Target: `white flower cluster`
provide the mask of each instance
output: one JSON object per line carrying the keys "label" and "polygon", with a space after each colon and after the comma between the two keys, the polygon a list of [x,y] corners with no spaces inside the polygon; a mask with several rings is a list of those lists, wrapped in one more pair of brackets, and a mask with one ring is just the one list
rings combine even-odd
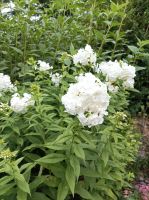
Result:
{"label": "white flower cluster", "polygon": [[17,113],[25,113],[27,110],[29,106],[33,106],[35,102],[32,98],[31,94],[25,93],[24,92],[23,97],[19,97],[21,96],[17,93],[15,93],[12,97],[10,101],[10,106],[13,111]]}
{"label": "white flower cluster", "polygon": [[90,45],[87,44],[85,47],[86,48],[82,48],[78,50],[77,54],[73,55],[73,61],[76,66],[78,63],[83,65],[83,66],[91,64],[95,64],[96,62],[96,53],[93,52],[93,50]]}
{"label": "white flower cluster", "polygon": [[110,97],[107,92],[107,88],[106,84],[103,83],[92,74],[91,73],[87,73],[84,75],[80,75],[77,79],[77,83],[73,84],[71,84],[67,92],[62,98],[62,104],[64,104],[66,111],[72,115],[77,115],[78,118],[81,123],[85,126],[91,127],[100,124],[102,124],[104,120],[104,115],[108,115],[106,111],[109,104],[109,101]]}
{"label": "white flower cluster", "polygon": [[54,86],[59,86],[60,83],[62,78],[62,77],[63,76],[58,73],[52,74],[51,72],[50,78],[51,76],[51,81],[56,85]]}
{"label": "white flower cluster", "polygon": [[133,88],[134,86],[135,69],[136,68],[122,61],[118,62],[117,60],[113,62],[112,61],[106,62],[102,62],[101,64],[97,64],[97,67],[96,65],[95,70],[97,73],[102,72],[106,77],[106,81],[110,82],[109,83],[109,85],[115,82],[119,79],[123,81],[123,86],[126,88]]}
{"label": "white flower cluster", "polygon": [[36,68],[37,69],[40,71],[46,71],[54,68],[52,67],[54,66],[50,66],[49,63],[43,62],[45,61],[38,60]]}
{"label": "white flower cluster", "polygon": [[2,15],[7,15],[5,14],[10,13],[14,11],[15,5],[11,0],[10,3],[7,3],[7,7],[2,8],[1,11]]}
{"label": "white flower cluster", "polygon": [[30,17],[30,20],[34,22],[34,21],[38,21],[41,17],[38,15],[34,15]]}
{"label": "white flower cluster", "polygon": [[5,75],[2,73],[0,73],[0,92],[12,91],[16,90],[16,86],[15,88],[14,86],[11,82],[10,77],[11,76]]}
{"label": "white flower cluster", "polygon": [[126,63],[122,61],[120,61],[120,64],[122,68],[122,71],[121,78],[124,82],[123,81],[123,86],[126,88],[133,88],[134,86],[134,79],[136,75],[135,71],[136,73],[136,71],[134,66],[129,65]]}

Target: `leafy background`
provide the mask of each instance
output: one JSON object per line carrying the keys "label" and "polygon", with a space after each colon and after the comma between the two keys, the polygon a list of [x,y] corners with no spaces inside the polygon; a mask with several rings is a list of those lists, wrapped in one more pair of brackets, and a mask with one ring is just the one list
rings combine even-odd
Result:
{"label": "leafy background", "polygon": [[[146,111],[147,109],[149,70],[148,63],[149,63],[148,48],[148,42],[143,48],[137,45],[138,39],[143,40],[148,40],[149,31],[148,24],[148,0],[142,2],[141,0],[135,1],[120,1],[113,3],[109,1],[96,1],[98,0],[90,1],[89,0],[83,1],[59,0],[51,1],[45,1],[25,1],[15,1],[19,7],[15,11],[14,17],[10,20],[7,20],[7,17],[1,17],[0,30],[1,28],[0,37],[1,41],[0,48],[1,55],[0,56],[0,67],[1,71],[4,70],[13,77],[18,76],[23,76],[27,71],[26,61],[31,57],[38,58],[49,61],[52,64],[57,64],[54,57],[58,57],[61,51],[67,51],[69,48],[71,43],[78,48],[84,46],[87,42],[94,48],[96,49],[99,56],[99,61],[107,59],[121,59],[128,58],[135,66],[137,65],[146,68],[143,70],[138,72],[136,87],[141,93],[133,93],[131,96],[131,110],[133,114],[135,114],[142,110]],[[41,17],[39,21],[31,21],[30,17],[34,15],[40,15]]]}

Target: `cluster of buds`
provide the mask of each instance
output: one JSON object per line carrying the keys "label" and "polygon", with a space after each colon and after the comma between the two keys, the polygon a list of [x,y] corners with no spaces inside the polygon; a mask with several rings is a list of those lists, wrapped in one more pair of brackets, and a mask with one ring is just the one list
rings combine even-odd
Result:
{"label": "cluster of buds", "polygon": [[16,151],[12,152],[8,149],[4,150],[0,153],[0,158],[5,159],[10,159],[14,157],[15,157],[17,152]]}
{"label": "cluster of buds", "polygon": [[9,105],[4,103],[0,103],[0,113],[6,114],[7,115],[10,110],[10,109]]}
{"label": "cluster of buds", "polygon": [[115,125],[115,127],[120,129],[125,127],[126,128],[127,128],[129,124],[128,121],[128,116],[123,112],[116,112],[115,114],[109,117],[109,118],[111,122],[111,123]]}

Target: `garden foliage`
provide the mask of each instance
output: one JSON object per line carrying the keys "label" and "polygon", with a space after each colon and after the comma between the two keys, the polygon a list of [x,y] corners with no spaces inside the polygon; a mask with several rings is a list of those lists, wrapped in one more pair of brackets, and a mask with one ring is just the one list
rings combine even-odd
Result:
{"label": "garden foliage", "polygon": [[[129,28],[131,30],[131,34],[129,34],[128,38],[131,43],[132,46],[133,44],[133,49],[131,49],[135,55],[135,61],[134,59],[135,65],[136,65],[144,67],[144,70],[141,71],[137,74],[135,88],[139,90],[141,92],[137,93],[132,93],[130,98],[131,102],[130,107],[132,114],[136,114],[135,115],[139,112],[143,113],[148,113],[149,109],[148,101],[149,99],[149,92],[148,88],[149,82],[149,53],[148,55],[149,49],[149,23],[148,25],[149,17],[149,1],[147,0],[139,0],[137,1],[133,0],[129,2],[127,19],[126,23],[125,28]],[[143,41],[141,47],[140,44],[141,40]],[[141,48],[141,53],[140,51]]]}
{"label": "garden foliage", "polygon": [[[40,199],[47,200],[60,200],[78,198],[91,200],[118,199],[121,188],[128,185],[128,181],[132,179],[133,174],[126,170],[128,164],[133,162],[139,145],[138,135],[134,133],[131,121],[127,112],[129,90],[133,90],[135,71],[133,66],[127,64],[126,60],[133,65],[134,53],[134,47],[128,45],[127,32],[122,30],[126,14],[127,3],[117,4],[105,1],[84,1],[56,0],[42,5],[35,1],[16,1],[12,13],[0,15],[1,24],[0,41],[0,70],[1,74],[0,87],[0,129],[1,133],[0,148],[0,198],[6,200],[36,200]],[[102,70],[103,65],[114,68],[113,74]],[[139,49],[140,54],[144,45],[143,45]],[[85,44],[89,44],[94,48],[94,52],[90,46]]]}

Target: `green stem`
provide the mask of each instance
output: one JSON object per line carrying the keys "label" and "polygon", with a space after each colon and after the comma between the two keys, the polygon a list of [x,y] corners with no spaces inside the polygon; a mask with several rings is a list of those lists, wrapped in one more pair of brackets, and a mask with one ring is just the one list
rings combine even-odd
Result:
{"label": "green stem", "polygon": [[75,136],[74,132],[73,135],[70,148],[70,156],[72,154],[72,150],[75,137]]}
{"label": "green stem", "polygon": [[39,171],[38,176],[41,176],[43,171],[43,167],[41,165]]}
{"label": "green stem", "polygon": [[94,0],[93,4],[92,4],[91,8],[90,12],[91,10],[91,14],[89,26],[89,34],[87,42],[89,44],[91,40],[91,36],[93,23],[94,18],[93,15],[96,5],[96,0]]}
{"label": "green stem", "polygon": [[27,27],[26,28],[24,36],[24,45],[23,58],[24,63],[26,60],[26,48],[27,46],[26,41]]}
{"label": "green stem", "polygon": [[103,53],[102,52],[103,45],[104,45],[108,36],[110,30],[112,26],[112,23],[114,19],[114,17],[113,15],[111,22],[111,23],[108,27],[107,31],[104,37],[103,38],[103,39],[99,48],[99,54]]}
{"label": "green stem", "polygon": [[119,28],[116,33],[116,39],[112,53],[111,57],[112,57],[113,60],[114,56],[117,45],[120,33],[123,23],[123,22],[126,17],[126,9],[128,4],[128,0],[126,3],[126,5],[124,9],[124,14],[121,20]]}

